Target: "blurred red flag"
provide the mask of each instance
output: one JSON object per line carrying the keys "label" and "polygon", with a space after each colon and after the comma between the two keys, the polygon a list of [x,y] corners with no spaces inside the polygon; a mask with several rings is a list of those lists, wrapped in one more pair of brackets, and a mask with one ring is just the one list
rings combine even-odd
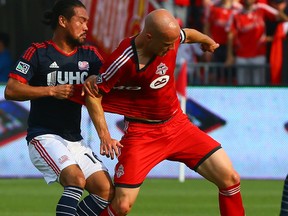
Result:
{"label": "blurred red flag", "polygon": [[186,97],[187,78],[187,63],[185,59],[182,64],[179,72],[178,75],[176,82],[176,89],[179,94],[184,97]]}
{"label": "blurred red flag", "polygon": [[278,25],[275,32],[273,41],[272,42],[270,56],[270,66],[271,80],[271,84],[276,85],[282,84],[281,83],[282,68],[283,60],[282,58],[283,54],[282,50],[283,48],[283,41],[286,37],[288,26],[288,22],[284,22],[279,24]]}

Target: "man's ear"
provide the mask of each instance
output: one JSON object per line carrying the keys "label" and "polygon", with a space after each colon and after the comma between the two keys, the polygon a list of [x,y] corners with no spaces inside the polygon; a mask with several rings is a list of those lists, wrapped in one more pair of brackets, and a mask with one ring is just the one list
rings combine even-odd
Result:
{"label": "man's ear", "polygon": [[146,33],[146,38],[148,41],[152,40],[152,35],[150,33]]}
{"label": "man's ear", "polygon": [[60,15],[58,19],[58,22],[61,27],[65,28],[66,26],[67,20],[64,16]]}

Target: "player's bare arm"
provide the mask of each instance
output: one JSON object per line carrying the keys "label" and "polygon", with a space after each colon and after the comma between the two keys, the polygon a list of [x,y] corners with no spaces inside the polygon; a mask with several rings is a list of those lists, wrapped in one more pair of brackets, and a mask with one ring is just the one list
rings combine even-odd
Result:
{"label": "player's bare arm", "polygon": [[69,85],[47,86],[31,86],[25,83],[23,83],[15,79],[11,78],[9,78],[9,79],[6,86],[5,93],[5,98],[8,100],[15,100],[20,101],[31,100],[43,97],[47,97],[51,96],[56,98],[59,99],[66,99],[72,96],[73,94],[73,85]]}
{"label": "player's bare arm", "polygon": [[88,95],[87,94],[85,99],[86,103],[86,106],[89,113],[91,119],[98,134],[100,141],[100,154],[109,157],[113,160],[115,156],[118,157],[119,155],[119,147],[123,147],[120,143],[120,142],[116,140],[111,138],[105,118],[104,112],[101,103],[102,97],[92,97]]}
{"label": "player's bare arm", "polygon": [[89,76],[85,81],[83,86],[81,95],[84,96],[86,92],[89,96],[94,97],[98,97],[98,91],[99,93],[97,83],[97,76],[95,75],[91,75],[93,76]]}
{"label": "player's bare arm", "polygon": [[219,46],[219,44],[217,43],[211,38],[207,35],[200,32],[194,29],[190,29],[187,28],[183,29],[186,35],[186,38],[185,43],[200,43],[203,51],[214,52]]}

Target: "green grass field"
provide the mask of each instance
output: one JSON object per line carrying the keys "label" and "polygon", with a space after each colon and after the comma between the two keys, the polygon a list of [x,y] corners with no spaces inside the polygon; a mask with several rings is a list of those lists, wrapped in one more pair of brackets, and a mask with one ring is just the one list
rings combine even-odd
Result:
{"label": "green grass field", "polygon": [[[197,179],[188,179],[183,183],[179,183],[177,179],[147,179],[142,186],[140,193],[130,215],[133,216],[185,216],[189,215],[198,216],[219,216],[218,205],[218,200],[217,188],[213,185],[205,180]],[[0,216],[51,216],[55,215],[55,207],[62,192],[62,188],[57,184],[47,186],[43,179],[0,179]],[[280,205],[283,185],[283,181],[275,180],[242,180],[241,189],[247,216],[278,216]]]}

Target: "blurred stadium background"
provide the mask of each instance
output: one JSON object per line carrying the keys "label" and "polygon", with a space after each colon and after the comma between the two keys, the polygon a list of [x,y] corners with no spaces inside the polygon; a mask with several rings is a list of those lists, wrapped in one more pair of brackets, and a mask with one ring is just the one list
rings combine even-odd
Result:
{"label": "blurred stadium background", "polygon": [[[231,158],[236,168],[244,180],[243,189],[244,202],[249,210],[246,214],[253,216],[278,215],[282,191],[283,181],[287,173],[287,157],[288,91],[285,86],[254,86],[212,85],[204,82],[199,85],[187,86],[187,98],[186,111],[192,121],[222,144]],[[58,198],[58,186],[51,187],[55,193],[50,194],[49,189],[41,178],[40,174],[31,164],[26,147],[25,134],[27,113],[29,109],[29,102],[8,102],[3,98],[4,82],[0,87],[0,209],[0,215],[10,216],[23,215],[53,215],[54,206]],[[217,200],[214,186],[204,181],[195,172],[185,169],[185,183],[179,183],[179,164],[165,161],[153,169],[149,174],[148,184],[144,184],[133,215],[148,215],[148,210],[159,212],[152,215],[179,215],[183,212],[196,215],[218,215]],[[141,28],[143,17],[151,10],[157,6],[156,1],[140,0],[83,0],[90,14],[90,29],[87,41],[96,45],[104,56],[113,50],[121,39],[128,35],[137,33]],[[51,39],[51,30],[43,25],[40,18],[45,10],[52,7],[54,0],[0,0],[0,30],[9,33],[11,40],[10,50],[15,60],[31,43]],[[84,107],[82,125],[84,140],[99,154],[98,138]],[[122,135],[121,116],[108,114],[106,118],[113,137],[120,139]],[[115,162],[102,157],[112,176]],[[37,199],[41,208],[33,213],[24,209],[35,208],[34,204],[30,206],[31,201],[37,205]],[[207,214],[202,213],[204,208],[210,209]],[[15,205],[21,207],[18,213]],[[159,203],[158,209],[152,204]],[[181,208],[180,212],[172,210]],[[187,67],[194,67],[191,63]]]}

